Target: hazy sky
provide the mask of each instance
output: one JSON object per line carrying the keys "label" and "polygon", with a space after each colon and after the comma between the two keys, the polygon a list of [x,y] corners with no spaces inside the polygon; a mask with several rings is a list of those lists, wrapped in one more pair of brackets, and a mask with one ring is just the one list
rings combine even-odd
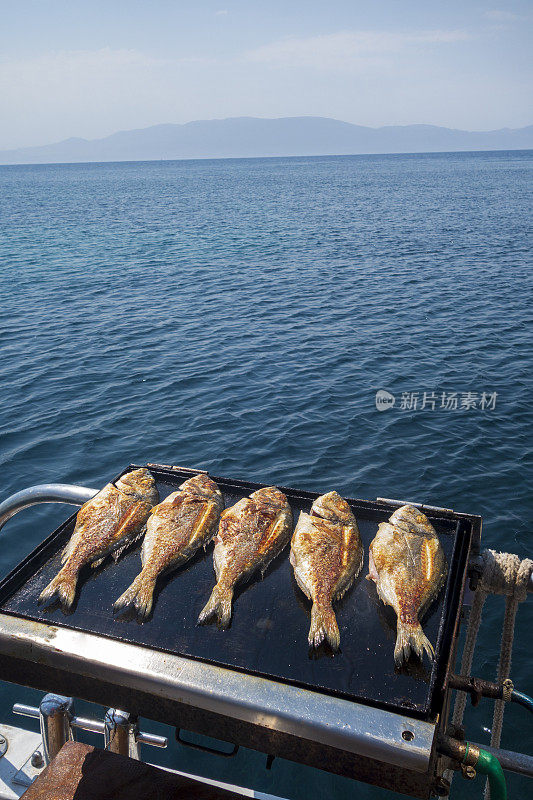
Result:
{"label": "hazy sky", "polygon": [[120,130],[161,123],[244,115],[268,117],[303,115],[329,116],[364,125],[426,123],[481,130],[532,124],[531,83],[532,3],[519,0],[494,4],[465,0],[332,0],[325,2],[290,0],[174,0],[0,0],[0,148],[42,144],[74,136],[96,138]]}

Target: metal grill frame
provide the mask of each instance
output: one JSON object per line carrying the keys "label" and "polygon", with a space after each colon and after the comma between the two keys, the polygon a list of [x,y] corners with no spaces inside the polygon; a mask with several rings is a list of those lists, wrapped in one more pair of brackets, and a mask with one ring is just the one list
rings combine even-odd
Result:
{"label": "metal grill frame", "polygon": [[[101,704],[125,708],[132,713],[250,748],[421,798],[427,798],[440,772],[440,761],[435,752],[436,733],[443,728],[449,709],[450,693],[446,690],[447,678],[454,664],[469,554],[479,553],[481,518],[445,510],[440,513],[459,522],[466,545],[461,574],[456,576],[459,594],[457,610],[452,626],[447,659],[440,664],[438,680],[443,687],[435,713],[430,721],[313,691],[175,655],[61,626],[50,625],[0,612],[0,678],[46,691],[54,691]],[[149,464],[148,467],[170,473],[188,468]],[[26,559],[1,583],[14,582]],[[384,504],[370,501],[357,501],[375,508]],[[190,469],[192,475],[201,470]],[[247,488],[252,484],[241,482]]]}

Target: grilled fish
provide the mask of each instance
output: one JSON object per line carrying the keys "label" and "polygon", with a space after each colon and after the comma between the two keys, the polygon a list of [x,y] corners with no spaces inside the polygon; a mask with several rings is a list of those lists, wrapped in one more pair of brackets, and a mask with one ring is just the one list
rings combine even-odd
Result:
{"label": "grilled fish", "polygon": [[210,598],[200,614],[198,622],[202,623],[216,614],[220,627],[227,627],[231,619],[234,588],[238,581],[250,577],[257,569],[264,572],[270,561],[289,543],[292,527],[292,514],[286,496],[275,487],[266,487],[256,491],[248,498],[244,498],[222,513],[214,550],[214,565],[217,581]]}
{"label": "grilled fish", "polygon": [[419,619],[432,601],[439,593],[445,581],[447,570],[446,560],[435,530],[425,515],[419,509],[406,505],[397,509],[387,522],[379,524],[378,531],[369,548],[369,580],[375,580],[379,596],[384,603],[391,606],[397,614],[397,635],[394,658],[397,665],[408,659],[412,650],[421,659],[425,650],[431,661],[434,657],[434,648],[423,632]]}
{"label": "grilled fish", "polygon": [[199,474],[187,480],[161,503],[153,508],[147,522],[147,531],[143,541],[141,556],[143,569],[130,586],[113,605],[116,612],[132,605],[140,619],[146,618],[151,611],[155,586],[159,575],[184,563],[195,553],[198,548],[209,543],[215,532],[224,504],[223,496],[215,482],[205,474]]}
{"label": "grilled fish", "polygon": [[357,524],[349,505],[335,490],[319,497],[313,503],[310,514],[301,512],[292,538],[290,560],[298,586],[312,602],[311,623],[308,640],[310,647],[317,647],[326,639],[334,651],[339,649],[340,635],[332,603],[346,592],[361,570],[363,559],[363,548]]}
{"label": "grilled fish", "polygon": [[62,555],[61,562],[63,566],[57,575],[43,591],[38,599],[40,603],[50,600],[57,596],[65,608],[69,608],[74,600],[79,572],[84,565],[91,563],[93,567],[98,566],[110,552],[116,560],[127,546],[144,532],[146,522],[153,505],[159,499],[154,479],[147,469],[138,469],[125,474],[114,483],[109,483],[94,497],[82,506],[78,512],[74,531]]}

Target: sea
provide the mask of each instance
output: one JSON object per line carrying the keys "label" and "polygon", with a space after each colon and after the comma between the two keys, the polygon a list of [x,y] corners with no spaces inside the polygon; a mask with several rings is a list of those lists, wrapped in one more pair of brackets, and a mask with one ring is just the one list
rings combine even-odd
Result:
{"label": "sea", "polygon": [[[420,502],[483,516],[483,545],[524,557],[533,556],[530,441],[533,401],[530,334],[532,257],[531,214],[533,151],[8,166],[0,167],[0,499],[34,483],[61,482],[101,487],[131,462],[177,464],[209,470],[212,474],[373,500],[378,496]],[[387,792],[277,758],[268,770],[263,754],[242,748],[232,760],[210,755],[176,744],[171,728],[143,719],[144,729],[169,734],[169,749],[144,751],[154,762],[295,800],[395,797]],[[7,524],[0,535],[0,576],[4,575],[73,511],[68,506],[41,506],[23,512]],[[504,600],[488,599],[475,658],[475,675],[495,678]],[[519,608],[511,674],[517,689],[533,694],[531,659],[533,596]],[[525,708],[507,709],[502,747],[533,753],[533,726]],[[38,703],[39,692],[0,682],[0,721],[37,728],[11,713],[12,702]],[[486,701],[466,714],[467,737],[477,742],[489,742],[492,706]],[[451,798],[481,796],[481,779],[472,784],[457,777]],[[510,797],[526,797],[532,786],[525,779],[509,776]],[[104,710],[77,700],[77,710],[101,716]],[[83,740],[102,745],[87,733]]]}

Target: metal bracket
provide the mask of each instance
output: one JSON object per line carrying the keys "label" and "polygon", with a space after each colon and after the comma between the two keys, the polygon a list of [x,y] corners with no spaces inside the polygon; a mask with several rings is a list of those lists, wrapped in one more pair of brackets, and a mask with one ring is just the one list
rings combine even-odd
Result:
{"label": "metal bracket", "polygon": [[39,749],[34,751],[14,776],[11,783],[26,787],[30,786],[38,775],[42,772],[46,765],[45,761]]}
{"label": "metal bracket", "polygon": [[[230,758],[236,755],[239,749],[239,745],[234,744],[232,750],[227,752],[219,749],[195,743],[187,740],[182,737],[180,728],[176,728],[176,740],[183,745],[200,751],[209,753],[209,754],[221,756],[226,758]],[[229,745],[234,743],[228,742]]]}
{"label": "metal bracket", "polygon": [[[29,660],[41,668],[67,672],[73,679],[84,672],[111,686],[120,686],[123,698],[126,692],[152,695],[165,702],[172,713],[158,714],[158,720],[173,724],[183,704],[245,723],[259,725],[258,719],[276,735],[283,733],[397,766],[401,769],[425,774],[429,767],[435,733],[435,723],[416,719],[405,713],[400,714],[331,696],[326,699],[323,694],[171,654],[161,654],[143,647],[61,627],[54,628],[48,625],[0,613],[0,654],[7,651],[11,657]],[[407,723],[415,734],[413,741],[407,742],[401,737]],[[150,716],[149,706],[139,706],[144,716]],[[97,702],[97,696],[85,696]]]}
{"label": "metal bracket", "polygon": [[418,508],[423,511],[427,511],[439,513],[454,514],[453,509],[425,504],[418,502],[379,497],[377,497],[376,502],[399,506],[409,505]]}
{"label": "metal bracket", "polygon": [[208,470],[197,469],[193,469],[189,467],[185,467],[177,465],[155,464],[157,463],[147,462],[147,467],[168,469],[172,470],[179,471],[191,472],[195,474],[208,474]]}

